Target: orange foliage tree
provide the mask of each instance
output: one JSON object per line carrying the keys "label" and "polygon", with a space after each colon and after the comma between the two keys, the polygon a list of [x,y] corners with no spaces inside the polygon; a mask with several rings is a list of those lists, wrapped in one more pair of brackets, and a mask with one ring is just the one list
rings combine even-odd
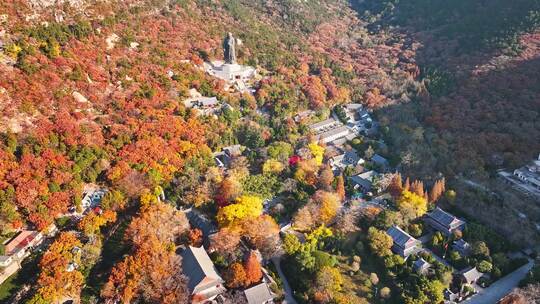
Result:
{"label": "orange foliage tree", "polygon": [[245,270],[242,264],[235,262],[235,263],[231,264],[225,274],[226,285],[231,288],[237,288],[245,286],[247,281],[247,278]]}
{"label": "orange foliage tree", "polygon": [[116,212],[111,210],[107,210],[100,214],[94,211],[92,211],[85,216],[78,224],[78,228],[82,231],[88,236],[97,234],[99,232],[100,228],[108,224],[108,223],[112,223],[116,221]]}
{"label": "orange foliage tree", "polygon": [[238,245],[240,241],[240,235],[238,231],[228,228],[221,228],[218,232],[211,237],[210,244],[210,251],[216,251],[223,254],[234,251]]}
{"label": "orange foliage tree", "polygon": [[320,170],[318,181],[320,189],[327,191],[330,191],[332,188],[332,183],[334,180],[334,174],[330,166],[328,165],[324,165]]}
{"label": "orange foliage tree", "polygon": [[336,193],[342,202],[344,200],[346,195],[345,188],[344,180],[343,175],[339,175],[337,178],[336,189]]}
{"label": "orange foliage tree", "polygon": [[445,190],[445,179],[443,178],[441,179],[436,181],[431,190],[429,194],[429,202],[432,203],[436,202],[443,194]]}
{"label": "orange foliage tree", "polygon": [[257,283],[261,280],[262,276],[262,271],[260,263],[257,257],[253,251],[251,252],[250,252],[244,263],[244,266],[246,277],[245,285],[249,285]]}
{"label": "orange foliage tree", "polygon": [[319,190],[313,196],[309,202],[297,212],[293,219],[294,226],[301,230],[308,230],[318,225],[327,224],[333,219],[334,219],[341,205],[340,200],[337,194],[330,192]]}
{"label": "orange foliage tree", "polygon": [[232,202],[240,195],[241,191],[241,186],[239,182],[235,179],[230,177],[223,179],[217,191],[215,199],[220,207],[226,206],[228,204]]}
{"label": "orange foliage tree", "polygon": [[199,247],[202,245],[203,239],[203,234],[202,230],[198,229],[199,228],[189,229],[188,240],[189,238],[189,244],[190,246]]}
{"label": "orange foliage tree", "polygon": [[259,250],[264,257],[270,258],[279,252],[281,244],[279,233],[279,227],[278,225],[271,216],[265,214],[257,218],[250,219],[243,224],[242,229],[243,233],[248,237],[249,242]]}
{"label": "orange foliage tree", "polygon": [[79,248],[83,245],[72,232],[62,232],[57,239],[49,248],[39,263],[40,267],[40,272],[38,280],[38,290],[37,295],[47,302],[54,302],[66,297],[79,298],[81,289],[84,281],[84,278],[81,272],[75,269],[69,269],[70,264],[74,267],[80,266],[80,252],[75,248]]}
{"label": "orange foliage tree", "polygon": [[393,198],[396,198],[400,196],[402,191],[403,191],[403,187],[402,178],[400,173],[396,173],[392,179],[390,185],[388,186],[388,190],[390,194],[391,194]]}
{"label": "orange foliage tree", "polygon": [[128,256],[121,262],[114,267],[108,281],[103,288],[101,294],[104,299],[128,302],[141,298],[150,302],[165,303],[183,303],[188,301],[188,294],[185,279],[182,274],[181,260],[175,251],[175,240],[190,227],[185,214],[168,204],[157,202],[142,210],[140,214],[132,220],[124,236],[133,244],[133,254]]}

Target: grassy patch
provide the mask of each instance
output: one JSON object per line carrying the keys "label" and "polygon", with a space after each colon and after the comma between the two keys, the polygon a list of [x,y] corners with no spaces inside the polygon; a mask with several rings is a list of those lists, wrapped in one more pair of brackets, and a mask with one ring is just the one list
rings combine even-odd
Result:
{"label": "grassy patch", "polygon": [[124,241],[124,234],[131,221],[127,221],[122,222],[114,234],[105,241],[103,247],[101,259],[99,261],[91,270],[89,275],[86,279],[86,285],[83,289],[81,299],[83,303],[89,303],[89,300],[94,297],[99,297],[102,288],[109,276],[111,270],[116,263],[119,262],[129,249],[127,245]]}
{"label": "grassy patch", "polygon": [[[389,276],[385,266],[380,258],[376,257],[370,252],[365,244],[365,235],[360,232],[349,234],[346,240],[350,248],[353,244],[357,244],[354,248],[354,253],[361,258],[360,269],[357,273],[350,272],[350,263],[352,258],[352,254],[338,256],[339,263],[338,267],[344,278],[346,287],[352,289],[360,296],[368,299],[370,303],[400,303],[397,289],[392,277]],[[392,291],[390,299],[380,299],[377,293],[382,287],[389,287]],[[371,272],[377,274],[380,282],[375,286],[371,286],[370,277]],[[358,245],[361,241],[363,245]]]}
{"label": "grassy patch", "polygon": [[39,269],[38,264],[41,258],[42,253],[34,253],[25,259],[22,264],[22,268],[19,270],[0,285],[0,303],[4,303],[10,297],[19,290],[25,284],[32,284],[37,278],[37,274],[39,274]]}
{"label": "grassy patch", "polygon": [[0,302],[8,301],[6,300],[12,295],[14,291],[19,289],[20,287],[16,282],[17,274],[19,273],[16,273],[10,277],[0,285]]}

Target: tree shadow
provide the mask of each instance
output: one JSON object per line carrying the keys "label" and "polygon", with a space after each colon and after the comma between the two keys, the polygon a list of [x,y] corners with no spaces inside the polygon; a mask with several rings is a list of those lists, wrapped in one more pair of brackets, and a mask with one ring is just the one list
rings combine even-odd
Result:
{"label": "tree shadow", "polygon": [[408,154],[413,157],[410,165],[404,164],[402,168],[405,173],[421,178],[434,177],[439,171],[448,177],[461,175],[484,178],[495,174],[497,169],[504,167],[511,169],[522,166],[537,157],[540,150],[540,56],[535,58],[518,62],[505,68],[493,68],[460,80],[454,89],[445,96],[436,98],[418,98],[417,102],[393,105],[382,109],[377,112],[380,121],[388,121],[389,131],[386,139],[394,152],[393,159],[397,164]]}
{"label": "tree shadow", "polygon": [[352,7],[369,22],[368,29],[374,31],[391,28],[396,29],[409,35],[416,41],[420,42],[422,46],[417,52],[417,61],[421,67],[426,68],[432,66],[442,67],[451,72],[462,69],[464,64],[473,67],[484,62],[502,51],[515,55],[520,49],[519,39],[521,34],[532,31],[540,25],[540,1],[534,0],[455,0],[451,1],[439,0],[350,0]]}
{"label": "tree shadow", "polygon": [[[456,190],[459,195],[454,206],[471,218],[489,226],[513,242],[525,245],[538,244],[539,240],[535,224],[536,219],[528,212],[528,219],[521,218],[516,210],[524,210],[504,195],[509,189],[494,183],[498,169],[505,168],[511,171],[527,164],[537,157],[540,150],[540,56],[531,59],[519,61],[503,68],[493,68],[460,80],[455,89],[445,96],[436,98],[419,98],[416,102],[397,104],[376,111],[377,119],[388,126],[388,131],[384,138],[389,147],[390,159],[396,164],[406,160],[399,168],[404,176],[423,180],[428,184],[444,175],[447,179],[447,188]],[[492,185],[490,190],[498,194],[493,196],[488,192],[472,189],[462,182],[469,179],[485,185]],[[530,206],[531,211],[537,206]],[[519,228],[520,234],[514,233]]]}

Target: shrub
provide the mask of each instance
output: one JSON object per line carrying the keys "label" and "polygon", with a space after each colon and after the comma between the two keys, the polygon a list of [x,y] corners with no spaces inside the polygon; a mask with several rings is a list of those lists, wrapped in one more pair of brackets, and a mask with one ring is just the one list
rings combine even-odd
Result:
{"label": "shrub", "polygon": [[381,298],[386,299],[390,298],[391,292],[390,288],[386,287],[384,287],[382,288],[381,289],[379,293]]}
{"label": "shrub", "polygon": [[336,261],[335,257],[330,254],[326,253],[327,252],[316,250],[318,251],[314,251],[312,255],[315,259],[315,270],[318,271],[327,266],[330,267],[334,267],[336,263]]}
{"label": "shrub", "polygon": [[487,273],[492,271],[493,266],[490,262],[483,260],[479,262],[477,266],[478,271],[482,272],[483,273]]}

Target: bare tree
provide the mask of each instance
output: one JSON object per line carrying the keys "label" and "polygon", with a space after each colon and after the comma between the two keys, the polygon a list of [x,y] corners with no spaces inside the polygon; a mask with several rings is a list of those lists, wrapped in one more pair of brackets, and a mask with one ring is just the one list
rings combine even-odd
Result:
{"label": "bare tree", "polygon": [[335,228],[339,231],[343,233],[347,233],[359,231],[360,229],[357,225],[361,214],[359,208],[352,208],[346,212],[340,214],[337,218]]}
{"label": "bare tree", "polygon": [[238,291],[229,290],[228,292],[223,294],[223,303],[226,304],[246,304],[248,303],[246,298],[243,293],[244,292]]}
{"label": "bare tree", "polygon": [[500,304],[525,304],[540,303],[540,284],[530,284],[522,288],[517,288],[510,294],[501,300]]}

